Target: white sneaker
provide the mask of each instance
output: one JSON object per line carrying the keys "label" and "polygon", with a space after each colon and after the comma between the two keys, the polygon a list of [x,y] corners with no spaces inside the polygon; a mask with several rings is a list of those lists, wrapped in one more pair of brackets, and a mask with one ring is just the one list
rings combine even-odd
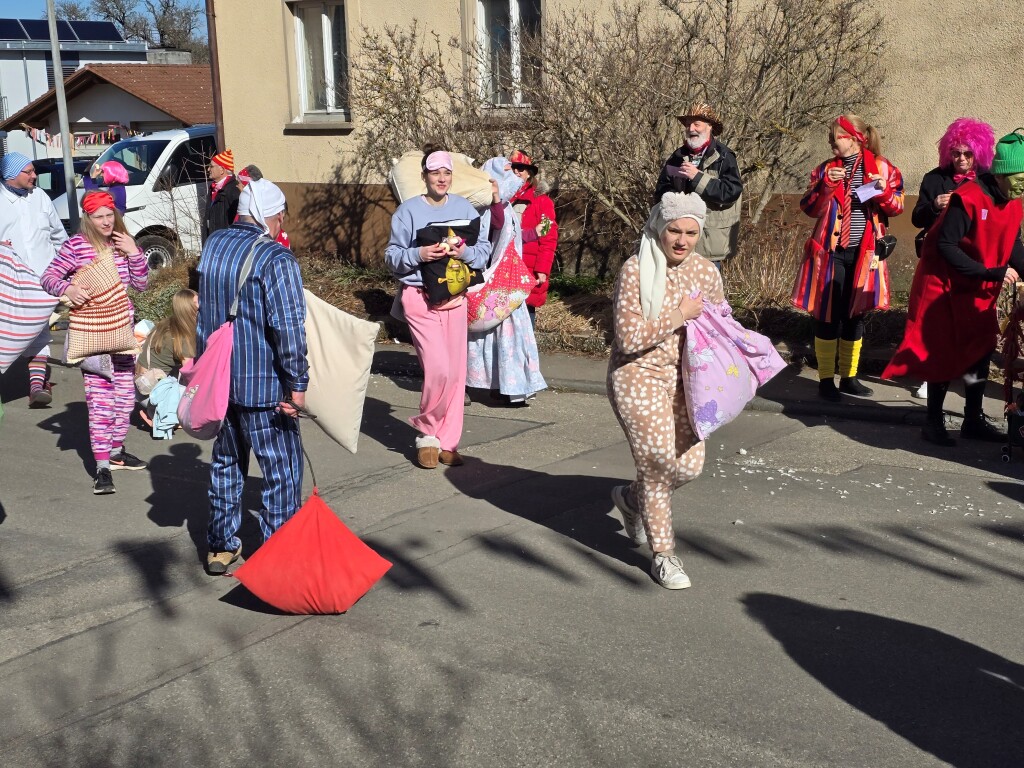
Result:
{"label": "white sneaker", "polygon": [[622,517],[626,535],[635,546],[643,546],[648,543],[647,536],[638,512],[628,504],[627,495],[628,485],[612,487],[611,497],[615,506],[619,511]]}
{"label": "white sneaker", "polygon": [[683,564],[679,557],[662,553],[656,553],[652,561],[651,572],[656,581],[662,586],[668,589],[684,589],[691,587],[691,581],[683,569]]}
{"label": "white sneaker", "polygon": [[919,387],[912,391],[912,397],[919,399],[927,399],[927,382],[923,382]]}

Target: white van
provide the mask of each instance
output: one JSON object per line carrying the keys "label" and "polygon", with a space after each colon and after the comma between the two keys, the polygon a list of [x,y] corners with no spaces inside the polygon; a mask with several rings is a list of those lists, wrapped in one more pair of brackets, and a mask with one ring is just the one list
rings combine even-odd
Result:
{"label": "white van", "polygon": [[[209,190],[207,167],[211,159],[217,153],[215,126],[200,125],[188,128],[158,132],[116,142],[94,162],[99,165],[112,160],[120,162],[128,172],[129,182],[126,186],[126,210],[124,218],[129,231],[146,254],[151,268],[160,268],[168,265],[180,254],[186,252],[199,253],[201,249],[201,225],[205,212]],[[69,225],[66,193],[53,202],[67,229]],[[77,192],[80,201],[86,192],[80,182]]]}

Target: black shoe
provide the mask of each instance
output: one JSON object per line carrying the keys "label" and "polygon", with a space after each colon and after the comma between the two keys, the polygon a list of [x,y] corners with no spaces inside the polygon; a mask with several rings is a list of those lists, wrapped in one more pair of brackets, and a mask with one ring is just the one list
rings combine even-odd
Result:
{"label": "black shoe", "polygon": [[819,397],[832,402],[841,402],[841,395],[835,384],[834,379],[830,379],[819,381]]}
{"label": "black shoe", "polygon": [[102,468],[97,471],[94,481],[94,489],[93,491],[95,495],[103,495],[112,494],[116,492],[112,479],[110,469]]}
{"label": "black shoe", "polygon": [[868,397],[873,394],[873,390],[859,382],[856,377],[845,377],[840,379],[838,390],[842,393],[858,397]]}
{"label": "black shoe", "polygon": [[122,449],[118,454],[112,454],[109,459],[111,470],[142,470],[147,468],[148,464],[144,461]]}
{"label": "black shoe", "polygon": [[926,441],[942,447],[951,447],[956,445],[955,440],[951,438],[943,422],[927,422],[922,429],[922,438]]}
{"label": "black shoe", "polygon": [[979,416],[970,418],[965,418],[961,426],[960,435],[962,439],[976,440],[1005,443],[1009,440],[1007,434],[992,424],[988,417],[983,414]]}

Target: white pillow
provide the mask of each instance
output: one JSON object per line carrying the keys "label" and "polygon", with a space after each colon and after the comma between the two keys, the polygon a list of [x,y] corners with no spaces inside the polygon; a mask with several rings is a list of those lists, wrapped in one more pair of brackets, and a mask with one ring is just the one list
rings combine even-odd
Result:
{"label": "white pillow", "polygon": [[[473,166],[473,159],[466,155],[457,153],[449,153],[453,161],[453,177],[450,192],[468,199],[477,209],[482,210],[490,206],[492,199],[490,176],[484,171]],[[388,181],[395,196],[400,203],[418,195],[426,194],[426,187],[422,177],[422,152],[412,151],[403,154],[400,158],[392,160],[392,167],[388,175]]]}

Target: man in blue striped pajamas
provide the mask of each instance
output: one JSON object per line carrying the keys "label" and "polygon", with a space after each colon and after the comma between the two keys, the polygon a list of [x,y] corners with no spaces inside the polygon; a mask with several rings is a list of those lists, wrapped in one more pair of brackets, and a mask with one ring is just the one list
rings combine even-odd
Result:
{"label": "man in blue striped pajamas", "polygon": [[[264,179],[250,184],[240,198],[238,223],[212,234],[204,246],[198,269],[200,280],[197,355],[201,354],[210,335],[227,320],[237,290],[238,308],[234,321],[230,398],[226,419],[212,448],[207,573],[223,574],[242,552],[237,533],[242,521],[242,496],[251,449],[263,474],[260,526],[266,539],[296,512],[301,503],[303,460],[296,406],[303,409],[308,381],[304,325],[305,305],[299,265],[291,251],[274,241],[283,229],[285,198],[277,186]],[[249,252],[254,255],[250,274],[239,290],[238,283]]]}

